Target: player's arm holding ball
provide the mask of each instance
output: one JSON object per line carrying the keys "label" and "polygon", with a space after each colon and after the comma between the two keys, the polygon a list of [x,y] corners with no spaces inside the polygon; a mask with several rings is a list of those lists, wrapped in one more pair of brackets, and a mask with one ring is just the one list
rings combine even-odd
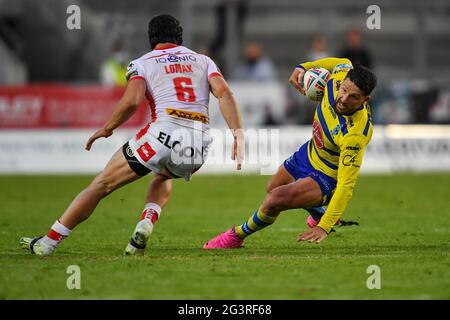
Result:
{"label": "player's arm holding ball", "polygon": [[303,87],[303,79],[306,72],[307,71],[314,68],[323,68],[327,70],[332,73],[336,66],[340,64],[344,64],[351,65],[351,61],[346,58],[325,58],[310,62],[307,62],[297,65],[288,80],[290,84],[302,94],[305,95],[305,91]]}

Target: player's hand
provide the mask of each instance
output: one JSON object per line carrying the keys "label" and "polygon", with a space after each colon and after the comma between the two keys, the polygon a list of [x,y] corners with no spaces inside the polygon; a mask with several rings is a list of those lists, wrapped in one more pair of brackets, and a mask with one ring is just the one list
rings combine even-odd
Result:
{"label": "player's hand", "polygon": [[233,142],[231,159],[236,161],[237,166],[237,170],[241,170],[244,157],[244,135],[242,129],[236,129],[238,130],[233,130],[234,142]]}
{"label": "player's hand", "polygon": [[304,75],[306,71],[302,68],[300,68],[296,67],[292,73],[288,81],[292,86],[302,94],[305,94],[305,92],[303,88],[303,81]]}
{"label": "player's hand", "polygon": [[328,234],[324,230],[317,226],[312,228],[301,234],[299,234],[298,241],[305,241],[319,243],[324,239],[326,238]]}
{"label": "player's hand", "polygon": [[112,135],[113,133],[113,131],[112,130],[108,130],[104,128],[101,128],[92,135],[88,140],[85,146],[85,149],[89,151],[91,148],[91,147],[95,140],[96,140],[99,138],[104,137],[106,138]]}

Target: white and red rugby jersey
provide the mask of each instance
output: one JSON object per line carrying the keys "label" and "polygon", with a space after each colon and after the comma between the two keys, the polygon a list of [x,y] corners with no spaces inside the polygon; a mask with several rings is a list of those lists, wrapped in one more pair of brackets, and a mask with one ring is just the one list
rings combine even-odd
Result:
{"label": "white and red rugby jersey", "polygon": [[[209,114],[208,107],[210,90],[208,81],[211,77],[218,76],[222,76],[217,66],[209,57],[195,52],[183,46],[169,45],[159,46],[158,50],[154,50],[131,62],[128,67],[126,76],[128,81],[135,79],[142,79],[146,81],[147,87],[147,96],[152,114],[152,121],[159,120],[174,121],[181,124],[185,123],[187,118],[201,120],[207,127]],[[184,114],[184,118],[180,116]]]}

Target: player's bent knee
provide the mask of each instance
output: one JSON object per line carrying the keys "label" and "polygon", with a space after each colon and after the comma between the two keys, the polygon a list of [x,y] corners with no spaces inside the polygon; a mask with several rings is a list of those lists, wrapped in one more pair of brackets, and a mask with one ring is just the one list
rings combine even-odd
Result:
{"label": "player's bent knee", "polygon": [[280,191],[279,200],[282,204],[284,208],[291,208],[293,205],[298,196],[298,191],[294,189],[291,188],[289,189],[286,188],[284,191],[283,189],[281,193]]}
{"label": "player's bent knee", "polygon": [[103,197],[105,197],[112,193],[113,191],[117,189],[117,185],[109,183],[110,184],[105,184],[103,188]]}
{"label": "player's bent knee", "polygon": [[266,185],[266,192],[269,193],[271,192],[276,188],[280,186],[280,183],[276,181],[272,178]]}
{"label": "player's bent knee", "polygon": [[89,187],[90,190],[102,198],[106,197],[108,195],[112,192],[112,190],[111,186],[108,186],[108,184],[104,182],[98,181],[93,181]]}
{"label": "player's bent knee", "polygon": [[283,198],[279,192],[269,192],[269,193],[266,197],[263,204],[263,210],[268,213],[273,213],[278,212],[283,209],[283,203],[284,199]]}
{"label": "player's bent knee", "polygon": [[117,183],[115,183],[113,179],[101,175],[92,181],[92,182],[89,187],[91,191],[103,198],[107,196],[114,191],[118,187]]}
{"label": "player's bent knee", "polygon": [[271,211],[275,211],[279,212],[285,210],[293,208],[298,207],[298,200],[300,191],[292,188],[276,188],[268,194],[265,201],[267,208]]}
{"label": "player's bent knee", "polygon": [[267,183],[265,188],[267,193],[269,193],[274,189],[272,184],[270,180],[268,183]]}

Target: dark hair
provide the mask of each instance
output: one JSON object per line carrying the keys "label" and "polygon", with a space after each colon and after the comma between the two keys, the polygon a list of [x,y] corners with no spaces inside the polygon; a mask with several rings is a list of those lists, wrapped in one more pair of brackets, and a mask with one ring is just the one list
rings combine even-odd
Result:
{"label": "dark hair", "polygon": [[356,85],[360,90],[364,92],[366,96],[370,95],[370,94],[377,85],[377,79],[374,73],[365,67],[360,65],[356,65],[355,67],[348,72],[346,77]]}
{"label": "dark hair", "polygon": [[182,43],[182,36],[183,30],[178,20],[174,17],[170,15],[164,14],[153,17],[148,24],[148,35],[151,48],[152,50],[159,43],[167,43],[165,42],[174,43],[180,46]]}

